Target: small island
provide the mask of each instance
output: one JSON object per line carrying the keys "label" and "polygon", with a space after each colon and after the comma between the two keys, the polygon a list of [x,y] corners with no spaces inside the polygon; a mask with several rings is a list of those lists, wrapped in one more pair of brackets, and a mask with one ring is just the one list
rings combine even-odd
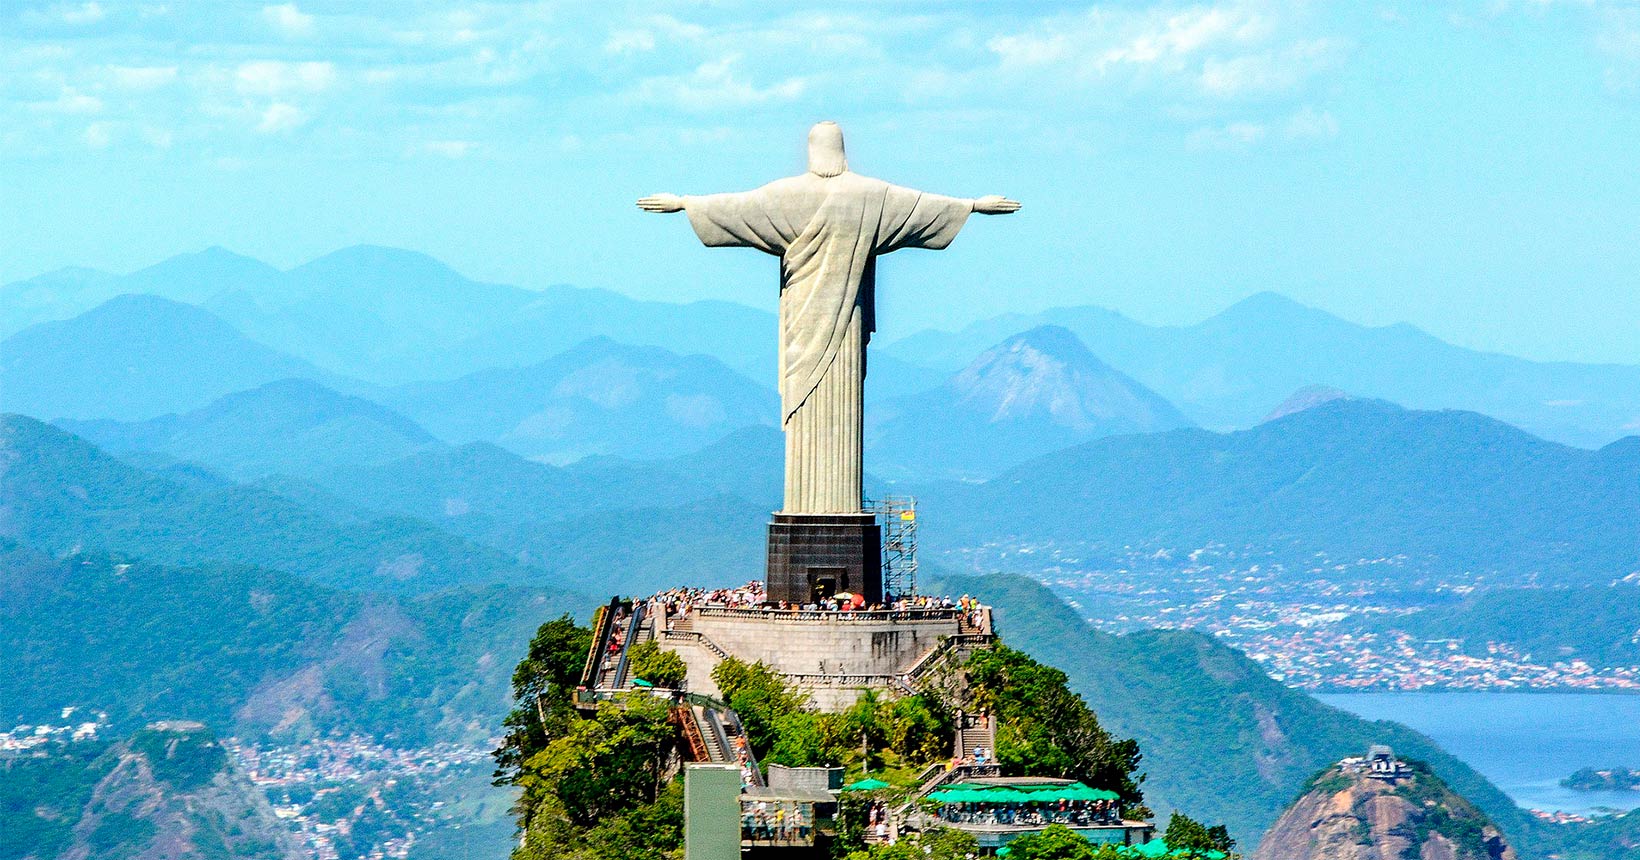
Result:
{"label": "small island", "polygon": [[1560,782],[1563,787],[1580,791],[1640,791],[1640,769],[1619,767],[1599,769],[1600,768],[1582,768]]}

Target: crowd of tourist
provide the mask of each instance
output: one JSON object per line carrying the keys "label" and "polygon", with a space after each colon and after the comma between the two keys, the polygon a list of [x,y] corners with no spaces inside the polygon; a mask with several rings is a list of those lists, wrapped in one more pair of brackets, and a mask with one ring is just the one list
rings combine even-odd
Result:
{"label": "crowd of tourist", "polygon": [[1038,827],[1057,823],[1072,826],[1116,825],[1121,823],[1120,808],[1116,802],[1106,800],[1090,801],[1059,800],[1049,803],[951,803],[942,805],[937,813],[938,817],[950,823],[965,824]]}
{"label": "crowd of tourist", "polygon": [[894,599],[886,605],[877,603],[867,604],[863,595],[845,592],[804,604],[795,604],[785,601],[769,601],[763,581],[752,581],[735,588],[676,588],[661,592],[650,598],[648,611],[662,620],[664,629],[671,629],[675,621],[687,618],[698,609],[706,608],[750,609],[816,612],[828,612],[944,610],[961,610],[971,626],[980,627],[983,622],[983,607],[979,600],[966,594],[955,600],[948,596],[913,595]]}
{"label": "crowd of tourist", "polygon": [[805,842],[809,840],[812,823],[809,811],[804,804],[794,801],[743,800],[742,805],[742,839],[746,841],[785,842]]}

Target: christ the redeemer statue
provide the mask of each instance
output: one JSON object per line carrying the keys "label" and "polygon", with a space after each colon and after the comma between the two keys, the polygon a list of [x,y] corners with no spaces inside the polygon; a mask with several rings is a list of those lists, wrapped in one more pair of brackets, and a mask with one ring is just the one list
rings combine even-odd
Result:
{"label": "christ the redeemer statue", "polygon": [[809,131],[807,174],[778,180],[752,191],[695,196],[660,194],[639,199],[638,206],[651,213],[685,211],[699,239],[710,247],[751,247],[781,258],[779,380],[786,444],[784,514],[851,514],[862,512],[862,406],[867,344],[874,329],[874,273],[876,256],[904,248],[944,249],[952,242],[970,213],[1005,214],[1018,210],[1020,203],[998,196],[964,199],[925,193],[850,172],[846,161],[841,130],[834,122],[820,122]]}

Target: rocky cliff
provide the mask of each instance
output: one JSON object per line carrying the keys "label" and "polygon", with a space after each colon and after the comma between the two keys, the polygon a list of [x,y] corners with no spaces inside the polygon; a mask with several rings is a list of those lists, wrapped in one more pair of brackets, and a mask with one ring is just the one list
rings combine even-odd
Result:
{"label": "rocky cliff", "polygon": [[1278,820],[1261,841],[1251,860],[1516,860],[1517,855],[1483,813],[1454,792],[1422,764],[1403,762],[1398,770],[1377,773],[1357,759],[1347,759],[1312,779],[1310,787]]}
{"label": "rocky cliff", "polygon": [[155,723],[109,748],[96,771],[104,772],[73,830],[71,840],[56,856],[62,860],[89,860],[118,857],[133,860],[202,860],[209,857],[237,860],[287,860],[305,855],[289,829],[278,823],[266,797],[230,765],[223,748],[200,723]]}

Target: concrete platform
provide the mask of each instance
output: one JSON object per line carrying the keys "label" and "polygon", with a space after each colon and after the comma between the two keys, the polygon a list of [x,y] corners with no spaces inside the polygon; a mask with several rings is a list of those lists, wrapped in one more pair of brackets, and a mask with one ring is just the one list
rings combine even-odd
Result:
{"label": "concrete platform", "polygon": [[770,666],[799,688],[810,693],[812,703],[822,711],[843,710],[853,703],[862,687],[898,695],[914,692],[919,675],[946,657],[962,658],[974,649],[988,647],[992,639],[989,610],[981,610],[982,624],[968,624],[961,609],[921,609],[848,612],[704,607],[654,634],[659,645],[681,655],[688,667],[688,690],[713,696],[721,695],[709,673],[727,656]]}

